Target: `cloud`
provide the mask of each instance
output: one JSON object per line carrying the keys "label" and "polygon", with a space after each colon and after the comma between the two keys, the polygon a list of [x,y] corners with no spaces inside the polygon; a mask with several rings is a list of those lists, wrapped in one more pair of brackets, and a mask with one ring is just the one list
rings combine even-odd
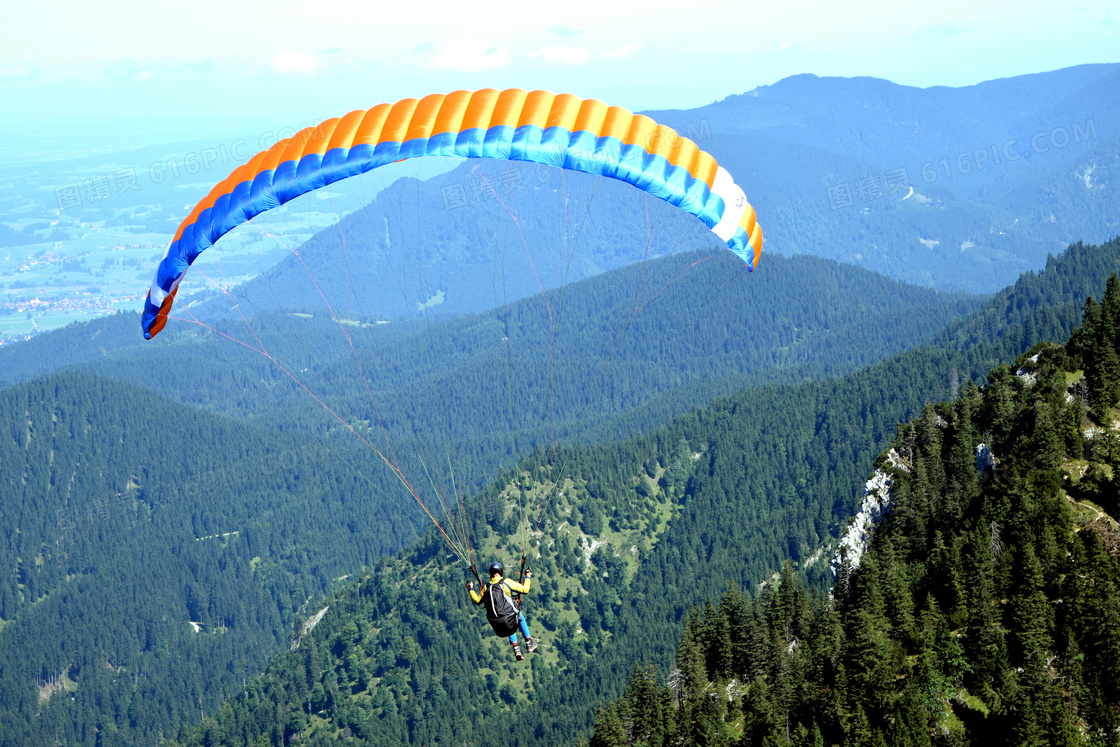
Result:
{"label": "cloud", "polygon": [[150,70],[127,58],[113,60],[106,64],[103,71],[106,76],[119,80],[130,80],[138,82],[145,82],[153,79],[154,75]]}
{"label": "cloud", "polygon": [[316,56],[289,49],[277,53],[270,61],[269,66],[276,72],[286,74],[307,75],[312,73],[319,68],[319,62]]}
{"label": "cloud", "polygon": [[528,53],[529,58],[541,57],[550,64],[567,65],[577,65],[586,62],[590,56],[587,50],[581,47],[561,46],[550,46]]}
{"label": "cloud", "polygon": [[632,57],[640,51],[640,46],[636,44],[630,44],[622,47],[602,52],[599,56],[601,59],[612,60],[626,59]]}
{"label": "cloud", "polygon": [[561,25],[556,25],[549,29],[550,33],[566,38],[571,38],[583,33],[583,30],[575,30],[569,27]]}
{"label": "cloud", "polygon": [[502,67],[508,62],[509,54],[507,50],[485,42],[467,41],[449,42],[441,46],[433,58],[426,65],[431,69],[441,71],[470,72],[484,72]]}
{"label": "cloud", "polygon": [[19,64],[14,65],[0,65],[0,80],[12,80],[32,78],[36,76],[40,73],[39,69],[31,65]]}
{"label": "cloud", "polygon": [[760,59],[772,59],[788,53],[800,51],[802,45],[789,41],[771,42],[758,51],[758,55]]}
{"label": "cloud", "polygon": [[182,64],[183,69],[191,73],[204,75],[215,74],[218,70],[218,65],[212,60],[207,60],[197,61],[189,61]]}
{"label": "cloud", "polygon": [[967,32],[968,28],[955,24],[947,24],[924,25],[917,28],[909,37],[912,41],[925,42],[944,40],[958,36]]}
{"label": "cloud", "polygon": [[1117,4],[1110,7],[1106,12],[1102,23],[1107,29],[1120,31],[1120,4]]}

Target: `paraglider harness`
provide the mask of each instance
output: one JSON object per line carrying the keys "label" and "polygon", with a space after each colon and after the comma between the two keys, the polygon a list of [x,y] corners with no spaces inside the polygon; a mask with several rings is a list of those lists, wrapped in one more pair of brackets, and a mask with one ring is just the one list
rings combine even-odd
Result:
{"label": "paraglider harness", "polygon": [[[521,613],[521,594],[506,587],[504,581],[498,584],[488,583],[482,593],[488,621],[497,635],[504,637],[517,633],[520,627]],[[519,577],[519,583],[524,577],[526,559],[522,556]],[[478,576],[476,568],[472,565],[471,569],[479,583],[480,589],[484,586]],[[513,595],[517,596],[515,601],[511,599]]]}

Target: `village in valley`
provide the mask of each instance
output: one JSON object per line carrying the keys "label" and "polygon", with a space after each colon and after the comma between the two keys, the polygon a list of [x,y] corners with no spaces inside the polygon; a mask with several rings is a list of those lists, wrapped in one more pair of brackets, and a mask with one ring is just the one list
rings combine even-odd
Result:
{"label": "village in valley", "polygon": [[[24,163],[17,154],[0,168],[0,346],[73,323],[120,311],[139,311],[151,280],[151,273],[189,207],[187,203],[206,190],[203,184],[188,180],[186,170],[173,171],[166,165],[182,155],[157,159],[162,171],[153,171],[148,165],[121,167],[122,158],[147,159],[149,154],[118,152],[71,158],[65,155],[47,165]],[[227,257],[215,274],[217,281],[232,285],[254,276],[285,253],[285,246],[248,233],[232,239],[240,245],[235,258]],[[318,211],[314,205],[283,232],[294,239],[306,239],[316,228],[334,218],[333,213]]]}

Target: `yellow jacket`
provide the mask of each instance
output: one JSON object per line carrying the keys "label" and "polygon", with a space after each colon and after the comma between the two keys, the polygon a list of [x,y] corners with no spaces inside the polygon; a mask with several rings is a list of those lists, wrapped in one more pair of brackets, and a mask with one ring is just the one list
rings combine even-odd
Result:
{"label": "yellow jacket", "polygon": [[[518,582],[498,576],[496,581],[491,582],[504,586],[506,595],[508,596],[512,590],[523,594],[530,592],[531,582],[531,578],[526,578],[523,584]],[[484,595],[487,589],[490,584],[485,584],[480,591],[476,592],[473,588],[468,590],[473,602],[477,605],[483,604]]]}

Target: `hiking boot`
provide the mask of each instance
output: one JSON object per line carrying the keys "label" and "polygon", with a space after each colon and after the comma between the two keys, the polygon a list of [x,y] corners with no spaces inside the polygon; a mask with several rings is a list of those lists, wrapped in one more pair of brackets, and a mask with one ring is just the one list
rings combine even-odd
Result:
{"label": "hiking boot", "polygon": [[534,652],[537,650],[538,646],[537,640],[532,638],[526,638],[526,647],[529,652]]}
{"label": "hiking boot", "polygon": [[522,661],[524,657],[523,656],[519,646],[517,643],[514,643],[513,646],[514,653],[517,661]]}

